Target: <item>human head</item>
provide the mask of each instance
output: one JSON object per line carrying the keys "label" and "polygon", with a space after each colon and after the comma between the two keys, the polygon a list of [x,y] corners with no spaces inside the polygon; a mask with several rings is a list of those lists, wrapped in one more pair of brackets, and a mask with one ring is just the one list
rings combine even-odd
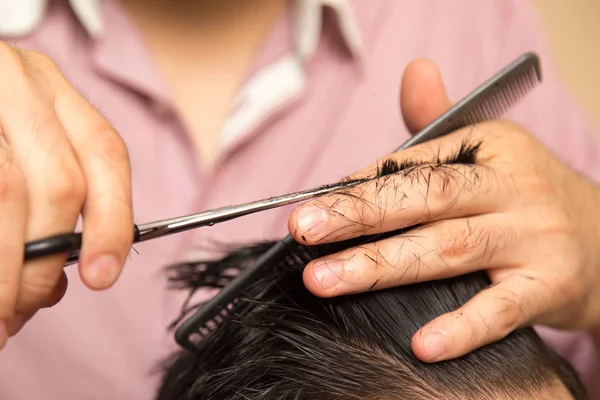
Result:
{"label": "human head", "polygon": [[[391,236],[399,232],[391,232],[384,235],[357,238],[343,242],[309,247],[297,244],[269,268],[266,274],[243,293],[228,317],[202,341],[197,352],[181,351],[170,361],[158,396],[159,400],[233,399],[248,400],[300,399],[321,400],[355,399],[378,400],[407,399],[495,399],[587,399],[585,391],[574,370],[539,338],[531,328],[520,329],[503,339],[460,358],[433,364],[426,364],[416,359],[411,350],[411,338],[418,329],[437,316],[455,310],[489,285],[487,274],[480,272],[454,278],[334,298],[317,298],[305,288],[302,279],[303,267],[312,259],[363,243]],[[272,242],[238,249],[219,261],[193,263],[172,267],[173,279],[181,287],[193,290],[203,286],[221,286],[215,277],[226,276],[249,265],[268,249]],[[453,159],[439,163],[446,165],[450,162],[474,163],[478,146],[463,146]],[[377,173],[381,176],[406,170],[416,165],[387,163]]]}

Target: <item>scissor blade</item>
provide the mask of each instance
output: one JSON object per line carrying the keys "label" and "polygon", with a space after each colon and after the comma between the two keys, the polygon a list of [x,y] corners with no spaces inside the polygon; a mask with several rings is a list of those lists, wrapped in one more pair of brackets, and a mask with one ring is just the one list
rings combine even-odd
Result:
{"label": "scissor blade", "polygon": [[206,211],[199,213],[181,217],[159,221],[147,224],[139,225],[140,235],[139,242],[204,226],[209,226],[254,213],[293,204],[319,196],[355,186],[364,180],[349,180],[335,184],[328,185],[313,189],[301,191],[234,206],[228,206]]}

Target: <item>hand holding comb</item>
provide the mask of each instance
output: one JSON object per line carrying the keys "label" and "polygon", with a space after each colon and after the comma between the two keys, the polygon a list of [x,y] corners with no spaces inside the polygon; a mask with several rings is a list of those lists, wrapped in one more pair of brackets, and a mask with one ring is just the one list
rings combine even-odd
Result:
{"label": "hand holding comb", "polygon": [[[540,62],[534,53],[527,53],[510,64],[456,104],[432,123],[398,148],[396,152],[443,136],[467,126],[498,118],[534,88],[541,80]],[[263,254],[255,263],[230,282],[221,292],[180,325],[175,334],[176,341],[183,347],[190,350],[196,348],[195,344],[206,332],[210,332],[230,311],[227,307],[234,302],[253,281],[294,243],[294,239],[288,235]],[[338,186],[335,190],[342,189]]]}

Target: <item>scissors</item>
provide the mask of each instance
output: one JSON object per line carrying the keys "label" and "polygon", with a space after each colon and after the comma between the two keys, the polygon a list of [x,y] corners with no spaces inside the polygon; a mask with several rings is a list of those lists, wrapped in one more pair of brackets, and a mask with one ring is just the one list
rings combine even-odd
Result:
{"label": "scissors", "polygon": [[[320,187],[313,189],[301,191],[243,204],[223,207],[185,216],[133,226],[133,244],[138,243],[192,229],[213,225],[247,215],[266,210],[296,203],[359,184],[362,180],[349,180],[344,182]],[[25,261],[62,253],[69,253],[65,265],[66,266],[79,262],[79,255],[82,243],[82,233],[67,233],[48,237],[38,240],[25,243]]]}
{"label": "scissors", "polygon": [[[541,81],[539,59],[535,53],[526,53],[510,64],[456,104],[429,125],[399,147],[397,151],[441,137],[463,127],[498,117]],[[296,203],[363,183],[365,180],[349,180],[334,184],[239,205],[222,207],[182,217],[158,221],[133,227],[133,244],[200,227],[213,225],[257,212]],[[68,252],[65,266],[77,263],[82,243],[82,233],[66,233],[26,243],[24,260],[29,260]]]}

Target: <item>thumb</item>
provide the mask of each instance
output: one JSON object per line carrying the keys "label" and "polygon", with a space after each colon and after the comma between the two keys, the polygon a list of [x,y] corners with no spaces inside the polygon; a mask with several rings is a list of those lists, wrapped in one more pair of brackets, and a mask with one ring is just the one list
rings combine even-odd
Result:
{"label": "thumb", "polygon": [[411,134],[415,134],[432,122],[449,108],[452,104],[448,98],[440,72],[436,65],[432,61],[425,59],[416,59],[409,64],[404,71],[401,88],[400,99],[401,112],[406,126]]}

